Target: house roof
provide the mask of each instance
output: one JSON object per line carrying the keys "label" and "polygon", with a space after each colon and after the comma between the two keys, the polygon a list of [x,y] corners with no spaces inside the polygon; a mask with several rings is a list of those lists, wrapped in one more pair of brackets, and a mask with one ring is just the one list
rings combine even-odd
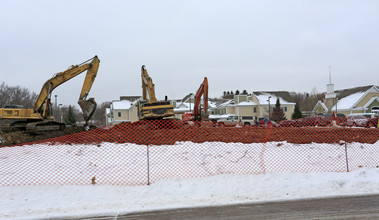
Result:
{"label": "house roof", "polygon": [[339,99],[336,105],[332,107],[331,111],[334,111],[340,109],[348,110],[349,109],[363,110],[363,107],[356,107],[356,106],[363,97],[365,97],[368,92],[373,91],[379,92],[379,88],[376,86],[371,85],[369,86],[365,86],[352,88],[350,89],[340,90],[336,91],[338,99]]}
{"label": "house roof", "polygon": [[121,101],[115,100],[117,101],[112,101],[112,109],[119,109],[117,110],[124,109],[130,109],[130,108],[133,104],[134,103],[128,100],[119,100]]}
{"label": "house roof", "polygon": [[[269,97],[271,96],[270,100],[270,104],[271,103],[275,104],[277,99],[279,98],[280,104],[295,104],[295,102],[292,102],[287,100],[280,95],[286,94],[285,96],[286,98],[288,94],[289,96],[289,92],[253,92],[253,93],[257,98],[260,104],[263,105],[268,104]],[[292,101],[292,98],[291,99]]]}
{"label": "house roof", "polygon": [[[297,102],[295,94],[296,94],[295,92],[283,91],[254,91],[253,94],[257,96],[258,99],[258,96],[263,96],[261,97],[266,100],[262,100],[263,102],[259,101],[262,103],[267,102],[268,96],[270,96],[280,97],[280,103],[283,104],[285,102],[293,104]],[[266,99],[264,96],[265,95],[266,95],[269,94]],[[275,97],[275,101],[276,103],[276,99]],[[282,102],[283,99],[283,103]]]}
{"label": "house roof", "polygon": [[352,108],[355,103],[366,93],[364,92],[356,92],[338,100],[337,104],[333,106],[331,110],[334,111],[340,109],[348,109]]}
{"label": "house roof", "polygon": [[232,104],[234,104],[234,100],[228,100],[218,105],[218,107],[224,107],[228,106]]}
{"label": "house roof", "polygon": [[[191,112],[193,110],[194,104],[194,103],[190,102],[192,103],[187,102],[189,97],[189,95],[188,95],[182,99],[182,102],[178,103],[176,109],[175,107],[174,111],[179,113],[180,112]],[[208,109],[210,109],[216,107],[216,106],[215,102],[208,100]]]}
{"label": "house roof", "polygon": [[357,87],[346,89],[340,90],[336,90],[335,93],[337,94],[337,98],[340,100],[353,94],[355,94],[359,92],[365,92],[369,90],[370,88],[375,87],[377,87],[373,85],[369,85],[367,86],[363,86]]}
{"label": "house roof", "polygon": [[257,104],[251,101],[243,101],[245,102],[241,102],[236,105],[238,106],[252,106],[257,105]]}
{"label": "house roof", "polygon": [[323,108],[325,112],[328,112],[328,109],[324,103],[323,103],[320,99],[314,107],[312,111],[315,112],[317,109],[319,105]]}

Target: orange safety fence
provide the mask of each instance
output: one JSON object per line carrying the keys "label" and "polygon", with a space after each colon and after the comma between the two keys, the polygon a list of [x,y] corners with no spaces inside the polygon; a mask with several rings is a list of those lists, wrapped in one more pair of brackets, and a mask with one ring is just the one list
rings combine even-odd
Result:
{"label": "orange safety fence", "polygon": [[347,172],[366,167],[379,167],[379,129],[375,128],[336,126],[276,126],[272,124],[268,126],[223,126],[210,122],[184,123],[180,121],[163,120],[159,121],[143,121],[135,123],[123,123],[110,127],[104,127],[82,132],[35,142],[0,148],[0,186],[58,184],[69,185],[78,184],[144,185],[167,179],[178,178],[195,178],[219,175],[245,175],[286,172]]}

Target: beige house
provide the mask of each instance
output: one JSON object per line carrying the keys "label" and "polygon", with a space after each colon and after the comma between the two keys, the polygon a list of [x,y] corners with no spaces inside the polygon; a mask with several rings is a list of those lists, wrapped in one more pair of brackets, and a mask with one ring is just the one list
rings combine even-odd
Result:
{"label": "beige house", "polygon": [[136,96],[122,96],[121,95],[120,100],[115,100],[111,102],[110,108],[106,110],[107,126],[111,126],[122,122],[133,122],[138,121],[137,110],[137,103],[140,97]]}
{"label": "beige house", "polygon": [[269,114],[274,110],[275,105],[278,98],[286,118],[289,119],[291,118],[294,111],[294,108],[296,103],[285,100],[281,94],[286,94],[286,92],[254,92],[250,95],[235,95],[233,100],[230,100],[219,105],[212,109],[212,113],[220,115],[230,115],[249,116],[253,116],[257,119],[260,118],[269,117]]}
{"label": "beige house", "polygon": [[334,91],[335,90],[328,90],[323,100],[318,101],[312,112],[313,115],[324,115],[331,112],[341,113],[347,116],[348,115],[354,113],[379,113],[379,87],[372,85],[366,86]]}

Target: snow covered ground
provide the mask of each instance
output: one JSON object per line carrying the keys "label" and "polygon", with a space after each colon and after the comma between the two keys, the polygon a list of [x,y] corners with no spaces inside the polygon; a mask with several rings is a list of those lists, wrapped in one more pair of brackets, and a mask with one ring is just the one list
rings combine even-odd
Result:
{"label": "snow covered ground", "polygon": [[[357,167],[351,172],[344,172],[344,148],[339,145],[314,144],[298,145],[286,143],[247,144],[235,143],[207,143],[197,144],[189,142],[183,142],[170,146],[150,146],[152,185],[146,185],[146,176],[141,174],[137,168],[144,167],[146,162],[147,146],[131,144],[73,145],[40,145],[0,148],[0,219],[30,219],[72,216],[102,215],[106,214],[117,215],[131,212],[183,207],[190,207],[296,199],[301,198],[324,197],[346,195],[379,194],[379,168],[363,168],[367,165],[379,164],[379,142],[372,144],[349,143],[349,150],[354,156],[351,160],[351,166]],[[134,178],[130,185],[112,185],[120,183],[120,177],[129,176]],[[90,184],[90,178],[96,176],[96,185]],[[289,159],[295,167],[288,167]],[[185,171],[178,169],[185,164]],[[252,169],[241,168],[248,165]],[[192,178],[180,178],[187,175]],[[245,175],[250,172],[256,175]],[[320,172],[330,170],[335,172]],[[138,157],[145,158],[138,161]]]}

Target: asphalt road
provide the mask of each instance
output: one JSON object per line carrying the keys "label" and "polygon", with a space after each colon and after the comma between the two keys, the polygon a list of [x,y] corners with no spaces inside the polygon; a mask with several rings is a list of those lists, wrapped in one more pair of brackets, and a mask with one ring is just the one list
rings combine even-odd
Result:
{"label": "asphalt road", "polygon": [[121,214],[117,216],[95,216],[76,219],[109,220],[116,220],[144,219],[148,220],[173,219],[187,220],[212,219],[225,220],[236,219],[240,220],[249,219],[287,219],[291,220],[310,219],[324,220],[325,219],[379,219],[379,193],[378,195],[339,197],[316,199],[307,199],[275,202],[243,204],[212,207],[189,208],[165,210],[137,213]]}

